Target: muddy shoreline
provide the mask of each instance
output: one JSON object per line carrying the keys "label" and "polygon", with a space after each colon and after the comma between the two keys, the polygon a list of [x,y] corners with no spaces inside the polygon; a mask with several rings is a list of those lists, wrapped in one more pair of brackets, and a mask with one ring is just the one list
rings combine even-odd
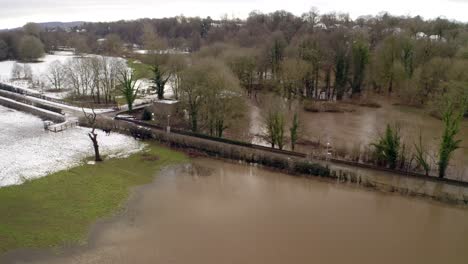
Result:
{"label": "muddy shoreline", "polygon": [[115,224],[119,224],[132,225],[132,222],[137,214],[135,209],[142,199],[146,191],[154,187],[157,182],[157,178],[159,174],[163,174],[168,171],[173,170],[181,166],[188,166],[185,164],[170,165],[164,168],[154,176],[153,182],[132,188],[128,198],[119,210],[114,213],[113,215],[100,219],[94,223],[90,227],[85,240],[77,243],[64,244],[58,247],[39,249],[18,249],[7,252],[0,256],[0,263],[49,263],[50,260],[59,256],[62,258],[72,257],[74,255],[96,248],[98,243],[98,239],[103,230]]}
{"label": "muddy shoreline", "polygon": [[[307,230],[311,228],[320,233],[321,228],[330,228],[322,225],[322,221],[341,230],[341,225],[351,228],[354,218],[361,219],[345,208],[352,205],[364,218],[358,228],[364,227],[367,220],[372,225],[368,231],[369,240],[378,239],[380,232],[387,232],[395,224],[380,215],[407,213],[417,218],[430,214],[434,219],[425,219],[426,224],[432,223],[433,229],[427,229],[430,235],[442,234],[440,229],[453,228],[442,223],[451,219],[462,224],[468,220],[468,210],[454,206],[450,206],[426,199],[418,199],[357,187],[353,184],[343,184],[327,178],[311,178],[291,177],[277,172],[243,164],[196,157],[191,164],[183,164],[166,167],[154,179],[152,183],[134,188],[123,209],[114,215],[100,220],[91,227],[85,245],[65,245],[59,248],[45,249],[24,249],[12,251],[0,258],[0,263],[188,263],[224,263],[228,262],[259,263],[280,263],[288,259],[297,263],[309,263],[313,260],[325,260],[318,252],[315,258],[307,252],[322,245]],[[424,257],[417,255],[423,251],[412,249],[416,253],[405,252],[401,255],[416,260],[424,259],[429,261],[415,263],[436,263],[429,259],[442,260],[438,257]],[[402,233],[408,228],[420,228],[420,224],[404,214],[400,215],[411,227],[403,227]],[[448,263],[465,263],[468,257],[461,254],[453,256]],[[342,218],[344,213],[351,221],[340,223],[329,219],[335,214]],[[252,239],[252,233],[257,241],[249,247],[242,244]],[[379,224],[366,218],[374,216],[384,222]],[[351,254],[351,260],[358,257],[342,248],[343,255]],[[359,257],[362,263],[372,263],[368,257]],[[460,233],[468,232],[468,227],[458,226]],[[388,233],[390,241],[399,240],[399,234],[395,237]],[[346,240],[347,234],[341,233],[337,238]],[[289,226],[285,234],[277,228]],[[420,239],[409,232],[409,240]],[[282,248],[284,243],[293,243],[290,248]],[[344,258],[328,263],[343,263]],[[453,230],[447,230],[446,235],[454,235]],[[276,257],[267,254],[272,248]],[[451,241],[451,237],[444,236],[443,240]],[[260,246],[266,243],[273,243],[268,247]],[[340,248],[341,242],[335,242],[336,247]],[[343,206],[343,212],[334,212]],[[259,247],[251,252],[251,248]]]}

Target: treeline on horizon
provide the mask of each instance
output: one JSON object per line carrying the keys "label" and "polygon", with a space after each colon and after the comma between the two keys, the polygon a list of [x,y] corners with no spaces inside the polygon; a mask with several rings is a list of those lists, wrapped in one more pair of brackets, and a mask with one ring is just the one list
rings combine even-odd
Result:
{"label": "treeline on horizon", "polygon": [[157,19],[145,19],[100,23],[88,23],[68,29],[54,28],[40,29],[32,23],[19,30],[0,32],[0,60],[11,59],[28,61],[35,59],[30,50],[49,52],[64,47],[74,47],[77,53],[90,53],[137,57],[131,52],[134,47],[147,50],[159,50],[172,49],[190,52],[200,57],[212,57],[222,60],[230,67],[249,94],[258,89],[279,90],[286,98],[302,97],[338,100],[368,92],[396,94],[405,104],[422,105],[442,96],[460,97],[467,94],[468,78],[465,73],[468,68],[468,25],[443,18],[425,20],[420,17],[398,17],[385,13],[375,16],[366,16],[353,20],[346,14],[337,13],[321,14],[314,8],[299,17],[283,10],[265,14],[253,11],[246,19],[222,19],[178,17]]}

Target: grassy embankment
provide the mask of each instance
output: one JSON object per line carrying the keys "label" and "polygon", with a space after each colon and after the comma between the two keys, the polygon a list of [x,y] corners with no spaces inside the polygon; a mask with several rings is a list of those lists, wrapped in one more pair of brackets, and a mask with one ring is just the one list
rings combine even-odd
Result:
{"label": "grassy embankment", "polygon": [[0,188],[0,252],[18,248],[37,248],[55,246],[65,243],[81,243],[85,240],[88,228],[98,219],[109,215],[121,208],[128,197],[131,187],[151,182],[156,172],[163,166],[187,160],[186,155],[150,143],[145,152],[138,153],[124,159],[110,159],[96,165],[84,165],[52,174],[46,177],[27,182],[23,185]]}
{"label": "grassy embankment", "polygon": [[136,79],[147,78],[149,78],[148,79],[153,77],[153,73],[150,65],[142,63],[135,63],[135,60],[133,59],[128,59],[127,62],[128,66],[132,69],[133,69],[134,73]]}

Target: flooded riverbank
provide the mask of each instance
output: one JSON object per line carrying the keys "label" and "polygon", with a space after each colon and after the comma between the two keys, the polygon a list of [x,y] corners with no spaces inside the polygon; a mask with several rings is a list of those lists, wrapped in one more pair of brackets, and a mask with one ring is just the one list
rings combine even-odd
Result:
{"label": "flooded riverbank", "polygon": [[123,215],[99,223],[92,229],[88,245],[80,247],[71,246],[57,255],[56,251],[16,251],[6,256],[5,263],[234,263],[451,263],[466,263],[468,259],[466,248],[468,241],[468,210],[419,199],[370,191],[332,182],[293,177],[255,167],[235,164],[209,159],[195,159],[193,164],[166,169],[152,184],[141,187],[133,195]]}
{"label": "flooded riverbank", "polygon": [[[424,110],[411,107],[392,105],[389,101],[379,100],[380,108],[352,106],[354,112],[336,113],[329,113],[325,112],[315,113],[305,111],[300,103],[296,102],[292,109],[298,109],[301,123],[301,131],[300,136],[302,141],[315,143],[311,145],[296,145],[296,151],[308,154],[325,153],[325,145],[330,142],[330,149],[336,152],[341,152],[349,154],[363,153],[384,131],[387,124],[400,126],[401,138],[410,159],[410,152],[414,150],[414,145],[419,139],[420,133],[424,142],[424,147],[428,150],[429,156],[428,160],[431,164],[431,175],[437,175],[437,155],[440,145],[443,128],[441,121],[427,114]],[[448,178],[459,180],[468,181],[468,120],[465,119],[461,124],[459,134],[457,138],[462,140],[460,148],[454,152],[448,170]],[[271,99],[271,94],[262,94],[256,99],[248,100],[250,124],[248,129],[252,135],[262,134],[262,113],[266,111],[265,106]],[[252,143],[270,146],[259,136],[253,138]],[[322,146],[323,150],[317,150],[317,144]],[[412,168],[416,166],[414,159]]]}

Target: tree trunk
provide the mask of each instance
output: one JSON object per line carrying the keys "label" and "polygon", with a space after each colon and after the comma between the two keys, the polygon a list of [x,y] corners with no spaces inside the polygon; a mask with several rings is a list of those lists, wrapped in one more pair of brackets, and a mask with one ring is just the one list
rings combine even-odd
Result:
{"label": "tree trunk", "polygon": [[102,158],[100,157],[98,141],[97,140],[97,135],[98,134],[94,133],[94,128],[93,131],[88,134],[90,138],[92,141],[95,153],[95,161],[97,162],[101,162],[102,160]]}
{"label": "tree trunk", "polygon": [[319,86],[319,79],[318,79],[319,77],[318,70],[315,70],[314,77],[314,83],[315,95],[315,99],[318,99],[319,97],[319,92],[318,94]]}
{"label": "tree trunk", "polygon": [[389,94],[392,94],[393,88],[393,74],[390,78],[389,86],[388,90]]}
{"label": "tree trunk", "polygon": [[198,127],[197,120],[197,113],[194,111],[192,111],[191,114],[192,131],[193,132],[197,132]]}
{"label": "tree trunk", "polygon": [[158,85],[157,92],[158,98],[159,100],[163,100],[164,98],[164,88],[160,86],[162,85]]}
{"label": "tree trunk", "polygon": [[99,97],[101,97],[99,84],[97,87],[97,103],[100,104],[101,102],[101,98]]}
{"label": "tree trunk", "polygon": [[330,68],[327,68],[325,81],[326,83],[326,99],[329,100],[330,100],[331,92],[330,86],[331,72]]}

